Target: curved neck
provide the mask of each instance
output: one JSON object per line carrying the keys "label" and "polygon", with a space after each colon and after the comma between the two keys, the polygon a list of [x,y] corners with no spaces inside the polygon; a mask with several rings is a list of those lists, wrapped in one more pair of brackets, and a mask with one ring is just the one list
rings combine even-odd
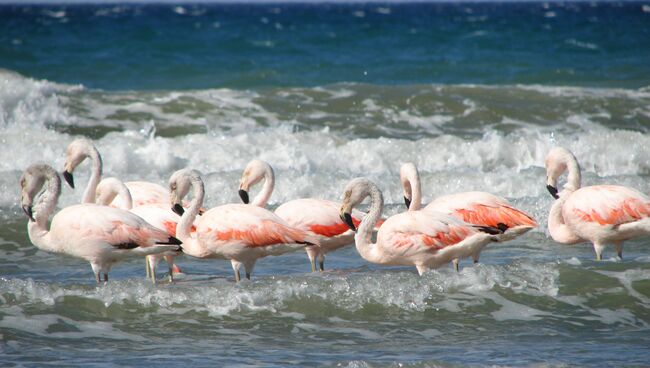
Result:
{"label": "curved neck", "polygon": [[[125,210],[131,210],[133,207],[133,202],[131,194],[127,186],[121,181],[115,178],[106,178],[101,181],[96,190],[97,194],[95,201],[95,203],[102,205],[109,205],[114,202],[116,207]],[[116,197],[117,201],[114,201]]]}
{"label": "curved neck", "polygon": [[372,263],[381,263],[376,251],[376,244],[371,243],[372,233],[382,213],[384,201],[381,191],[375,186],[371,185],[368,189],[368,195],[371,201],[369,210],[366,216],[362,220],[355,235],[355,241],[356,249],[363,258]]}
{"label": "curved neck", "polygon": [[274,184],[275,180],[274,177],[274,173],[270,166],[266,168],[264,175],[264,182],[262,190],[258,193],[251,203],[252,205],[260,207],[265,207],[274,189]]}
{"label": "curved neck", "polygon": [[101,179],[103,167],[102,159],[98,151],[93,147],[88,154],[91,161],[91,174],[90,178],[83,195],[82,199],[82,203],[95,203],[95,195],[96,189]]}
{"label": "curved neck", "polygon": [[[204,189],[204,185],[200,178],[192,178],[193,198],[188,209],[183,213],[176,229],[176,237],[184,243],[193,240],[190,235],[192,226],[197,215],[198,215],[200,208],[203,204],[205,194]],[[183,245],[184,249],[185,245]]]}
{"label": "curved neck", "polygon": [[562,209],[567,197],[573,192],[565,190],[560,193],[560,198],[554,202],[549,213],[548,222],[548,227],[551,237],[557,242],[565,244],[574,244],[582,241],[582,239],[575,235],[571,229],[566,224],[563,217]]}
{"label": "curved neck", "polygon": [[421,206],[421,184],[419,174],[416,170],[410,170],[405,173],[401,173],[401,179],[405,194],[406,197],[411,201],[409,206],[408,211],[415,211],[420,210]]}
{"label": "curved neck", "polygon": [[565,163],[566,163],[568,174],[567,178],[567,182],[564,187],[566,189],[570,191],[575,191],[581,187],[581,170],[576,158],[572,156],[567,158]]}
{"label": "curved neck", "polygon": [[34,207],[35,215],[35,222],[29,221],[28,228],[29,237],[36,246],[42,249],[50,251],[54,251],[49,242],[49,230],[47,224],[49,217],[54,211],[58,201],[61,191],[61,182],[59,176],[53,169],[49,168],[43,173],[45,177],[46,181],[45,189],[39,198],[37,203]]}

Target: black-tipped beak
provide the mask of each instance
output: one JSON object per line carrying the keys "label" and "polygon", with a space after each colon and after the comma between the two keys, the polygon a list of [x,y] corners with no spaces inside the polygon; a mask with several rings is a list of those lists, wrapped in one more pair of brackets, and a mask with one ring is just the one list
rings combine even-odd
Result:
{"label": "black-tipped beak", "polygon": [[173,208],[172,206],[172,211],[180,216],[182,216],[185,211],[183,207],[179,204],[174,204]]}
{"label": "black-tipped beak", "polygon": [[554,187],[550,185],[547,185],[546,187],[549,192],[555,199],[559,199],[558,191],[557,188]]}
{"label": "black-tipped beak", "polygon": [[345,213],[341,215],[341,220],[342,220],[347,224],[350,229],[356,232],[357,230],[352,219],[352,217],[350,213]]}
{"label": "black-tipped beak", "polygon": [[411,201],[409,198],[405,197],[404,196],[404,201],[407,209],[411,208],[410,207]]}
{"label": "black-tipped beak", "polygon": [[23,205],[22,208],[25,214],[26,214],[30,221],[35,222],[35,220],[33,216],[32,207],[28,205]]}
{"label": "black-tipped beak", "polygon": [[249,202],[249,197],[247,191],[240,189],[239,192],[238,192],[241,199],[244,204],[248,204]]}
{"label": "black-tipped beak", "polygon": [[69,171],[64,171],[63,174],[63,176],[65,180],[71,188],[75,189],[74,183],[74,179],[72,173],[68,172]]}

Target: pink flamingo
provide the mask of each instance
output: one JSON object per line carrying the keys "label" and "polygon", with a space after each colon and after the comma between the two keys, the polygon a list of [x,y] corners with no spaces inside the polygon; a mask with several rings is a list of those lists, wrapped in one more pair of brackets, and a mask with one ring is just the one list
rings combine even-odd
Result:
{"label": "pink flamingo", "polygon": [[[96,189],[96,203],[102,205],[109,205],[116,202],[121,204],[117,208],[128,210],[142,218],[153,226],[159,229],[163,229],[171,236],[175,236],[177,224],[180,220],[180,216],[170,210],[154,205],[144,205],[133,208],[131,194],[125,184],[120,180],[113,177],[109,177],[101,180]],[[156,275],[155,271],[158,263],[163,257],[166,261],[169,268],[169,281],[173,283],[173,275],[181,273],[180,269],[174,262],[175,253],[165,253],[163,254],[154,254],[146,256],[147,264],[147,278],[151,279],[153,283],[156,283]]]}
{"label": "pink flamingo", "polygon": [[[339,204],[333,201],[310,198],[304,198],[289,201],[281,205],[275,210],[275,214],[288,223],[291,227],[302,230],[319,239],[320,247],[314,246],[305,247],[311,266],[312,272],[316,271],[315,259],[318,259],[320,272],[324,270],[325,254],[350,244],[354,242],[354,234],[339,216]],[[263,188],[250,204],[260,207],[265,207],[274,189],[274,172],[272,168],[267,162],[260,160],[252,160],[247,165],[242,175],[239,190],[239,195],[244,203],[249,204],[249,197],[248,192],[252,186],[264,179]],[[357,227],[364,213],[355,210],[352,214],[352,220]]]}
{"label": "pink flamingo", "polygon": [[[547,189],[556,200],[550,210],[548,224],[548,228],[552,238],[559,243],[568,244],[574,244],[582,242],[592,242],[598,260],[602,260],[602,253],[606,245],[611,243],[615,245],[618,257],[622,258],[623,241],[650,234],[650,198],[636,190],[625,186],[609,185],[601,185],[581,187],[581,177],[580,168],[576,158],[568,149],[558,147],[551,150],[546,156],[545,163],[547,174]],[[558,193],[557,180],[565,171],[569,171],[567,181],[562,191]]]}
{"label": "pink flamingo", "polygon": [[[259,258],[271,255],[277,255],[303,248],[307,245],[318,245],[318,239],[298,229],[293,228],[272,212],[260,207],[238,204],[227,204],[213,208],[204,213],[199,220],[195,218],[204,199],[204,185],[199,173],[195,170],[183,169],[174,173],[169,180],[173,209],[177,214],[182,214],[181,220],[177,227],[177,237],[184,242],[184,253],[199,258],[210,258],[231,259],[236,281],[240,280],[240,267],[245,266],[246,278],[250,278],[255,262]],[[180,205],[181,201],[192,188],[194,196],[187,211]],[[196,231],[193,236],[189,230],[196,219]]]}
{"label": "pink flamingo", "polygon": [[[424,208],[425,211],[436,211],[454,216],[469,224],[500,229],[504,233],[496,235],[497,240],[501,242],[511,240],[538,226],[537,222],[528,214],[514,207],[504,198],[486,192],[472,191],[442,196],[435,199]],[[416,166],[412,163],[404,163],[400,169],[400,178],[404,192],[404,198],[408,211],[418,211],[421,207],[421,186],[419,174]],[[471,256],[477,264],[481,251]],[[453,259],[454,269],[458,270],[459,259]]]}
{"label": "pink flamingo", "polygon": [[340,215],[352,230],[356,230],[350,214],[352,209],[366,198],[370,196],[370,210],[361,222],[355,236],[356,247],[360,255],[369,262],[387,265],[414,265],[421,276],[427,269],[439,267],[455,259],[466,257],[477,252],[490,241],[498,241],[495,235],[500,233],[500,229],[488,227],[477,227],[466,223],[452,216],[432,211],[427,212],[421,211],[405,212],[389,217],[378,230],[376,243],[371,243],[372,230],[380,217],[383,209],[383,195],[376,185],[366,178],[355,178],[345,188],[343,202],[340,209]]}
{"label": "pink flamingo", "polygon": [[[63,209],[54,216],[48,230],[47,223],[49,217],[55,209],[61,190],[60,178],[54,169],[44,164],[35,164],[27,168],[21,178],[20,183],[22,192],[21,205],[28,218],[28,232],[31,242],[41,249],[56,253],[63,253],[90,261],[97,283],[101,282],[100,274],[104,274],[104,281],[108,282],[108,273],[115,262],[131,256],[142,256],[170,251],[181,251],[181,241],[152,226],[136,215],[124,210],[93,204],[83,204],[70,206]],[[34,206],[35,199],[45,185],[45,189]]]}
{"label": "pink flamingo", "polygon": [[[96,203],[96,198],[97,187],[101,179],[103,168],[103,163],[102,158],[98,150],[90,140],[85,138],[79,138],[70,143],[66,150],[66,158],[63,175],[70,187],[74,188],[74,180],[73,173],[75,168],[87,158],[91,160],[91,175],[82,198],[82,203]],[[169,191],[160,185],[153,183],[141,181],[132,181],[124,183],[130,194],[131,200],[131,208],[136,208],[142,206],[157,206],[167,210],[169,209]],[[124,202],[124,195],[117,196],[113,194],[106,193],[106,195],[111,195],[114,199],[107,204],[118,208],[129,209]],[[160,257],[156,257],[146,258],[146,273],[148,278],[152,277],[151,270],[151,264],[149,261]],[[180,269],[173,263],[172,268],[180,273]],[[153,217],[148,219],[154,221]],[[173,231],[170,235],[174,235]],[[155,273],[153,277],[155,280]]]}

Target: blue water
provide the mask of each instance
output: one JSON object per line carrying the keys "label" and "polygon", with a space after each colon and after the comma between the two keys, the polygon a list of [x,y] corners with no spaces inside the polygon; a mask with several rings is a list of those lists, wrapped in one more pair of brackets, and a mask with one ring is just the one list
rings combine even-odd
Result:
{"label": "blue water", "polygon": [[[646,237],[625,243],[624,260],[615,259],[612,247],[606,249],[603,262],[596,262],[590,245],[557,245],[547,233],[547,215],[553,201],[545,187],[544,155],[557,144],[572,149],[581,164],[584,184],[619,184],[650,192],[650,2],[480,3],[267,4],[190,4],[0,5],[0,366],[197,366],[484,367],[650,366],[650,242]],[[386,201],[385,217],[405,210],[398,172],[400,163],[414,161],[421,173],[424,204],[439,195],[482,189],[502,196],[537,219],[540,227],[508,243],[488,245],[477,266],[465,260],[459,273],[446,266],[419,276],[412,267],[385,267],[367,263],[352,245],[326,256],[326,272],[312,274],[304,252],[262,259],[256,265],[252,280],[234,284],[230,262],[179,257],[176,261],[185,272],[174,285],[146,281],[141,258],[116,264],[107,285],[95,286],[90,266],[84,261],[38,250],[29,240],[18,187],[20,173],[34,161],[46,162],[61,171],[67,144],[80,135],[93,139],[104,160],[104,175],[165,184],[173,171],[190,166],[204,173],[207,208],[239,201],[237,190],[242,171],[250,159],[263,158],[275,168],[276,184],[269,208],[302,196],[339,200],[348,180],[363,175],[378,183]],[[91,168],[84,163],[74,172],[77,189],[63,188],[58,209],[79,202]]]}
{"label": "blue water", "polygon": [[0,66],[38,78],[110,90],[141,89],[196,89],[220,87],[243,88],[326,85],[341,82],[384,84],[472,83],[477,84],[535,84],[622,87],[634,88],[650,85],[650,13],[643,2],[536,2],[532,3],[316,4],[86,5],[0,6]]}

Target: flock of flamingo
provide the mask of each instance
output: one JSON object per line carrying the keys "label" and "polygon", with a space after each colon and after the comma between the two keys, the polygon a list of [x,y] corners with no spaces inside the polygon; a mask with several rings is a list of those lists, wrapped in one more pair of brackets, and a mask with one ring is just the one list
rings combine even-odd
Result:
{"label": "flock of flamingo", "polygon": [[[90,262],[97,283],[108,282],[108,274],[114,264],[128,257],[145,257],[147,277],[156,283],[156,265],[163,258],[168,262],[170,282],[180,270],[174,263],[174,257],[183,254],[198,258],[226,259],[231,261],[236,281],[240,281],[242,267],[249,280],[257,258],[305,249],[313,271],[324,270],[325,254],[352,243],[365,260],[376,264],[415,266],[419,274],[452,262],[457,271],[459,259],[471,257],[478,263],[480,253],[488,243],[508,241],[536,227],[537,223],[531,216],[513,206],[505,199],[486,192],[466,192],[439,197],[421,209],[421,186],[417,167],[411,163],[402,164],[400,175],[407,211],[382,220],[383,196],[377,185],[366,178],[354,178],[344,189],[342,203],[316,198],[295,199],[281,205],[273,212],[264,208],[274,189],[274,172],[269,164],[260,160],[252,160],[243,171],[239,187],[240,204],[227,204],[208,209],[202,208],[206,190],[199,172],[183,168],[170,176],[168,189],[154,183],[138,181],[124,183],[116,178],[102,178],[102,158],[89,139],[77,139],[67,147],[63,178],[74,189],[74,169],[87,158],[92,162],[92,172],[80,204],[65,207],[54,215],[48,228],[49,217],[55,210],[61,191],[61,180],[56,170],[45,164],[33,164],[25,170],[20,180],[22,192],[21,205],[28,218],[28,235],[33,244],[43,250],[77,257]],[[622,258],[622,241],[650,234],[650,198],[632,188],[614,185],[581,186],[580,167],[574,155],[563,147],[551,149],[545,160],[548,192],[556,199],[549,212],[548,227],[552,238],[559,243],[570,244],[591,241],[599,261],[606,244],[613,244]],[[249,189],[263,180],[262,191],[249,202]],[[370,200],[369,212],[363,213],[354,209],[369,196]],[[567,182],[560,192],[557,187],[558,178],[568,170]],[[192,199],[188,202],[183,200],[191,191]],[[376,243],[371,241],[376,231]]]}

